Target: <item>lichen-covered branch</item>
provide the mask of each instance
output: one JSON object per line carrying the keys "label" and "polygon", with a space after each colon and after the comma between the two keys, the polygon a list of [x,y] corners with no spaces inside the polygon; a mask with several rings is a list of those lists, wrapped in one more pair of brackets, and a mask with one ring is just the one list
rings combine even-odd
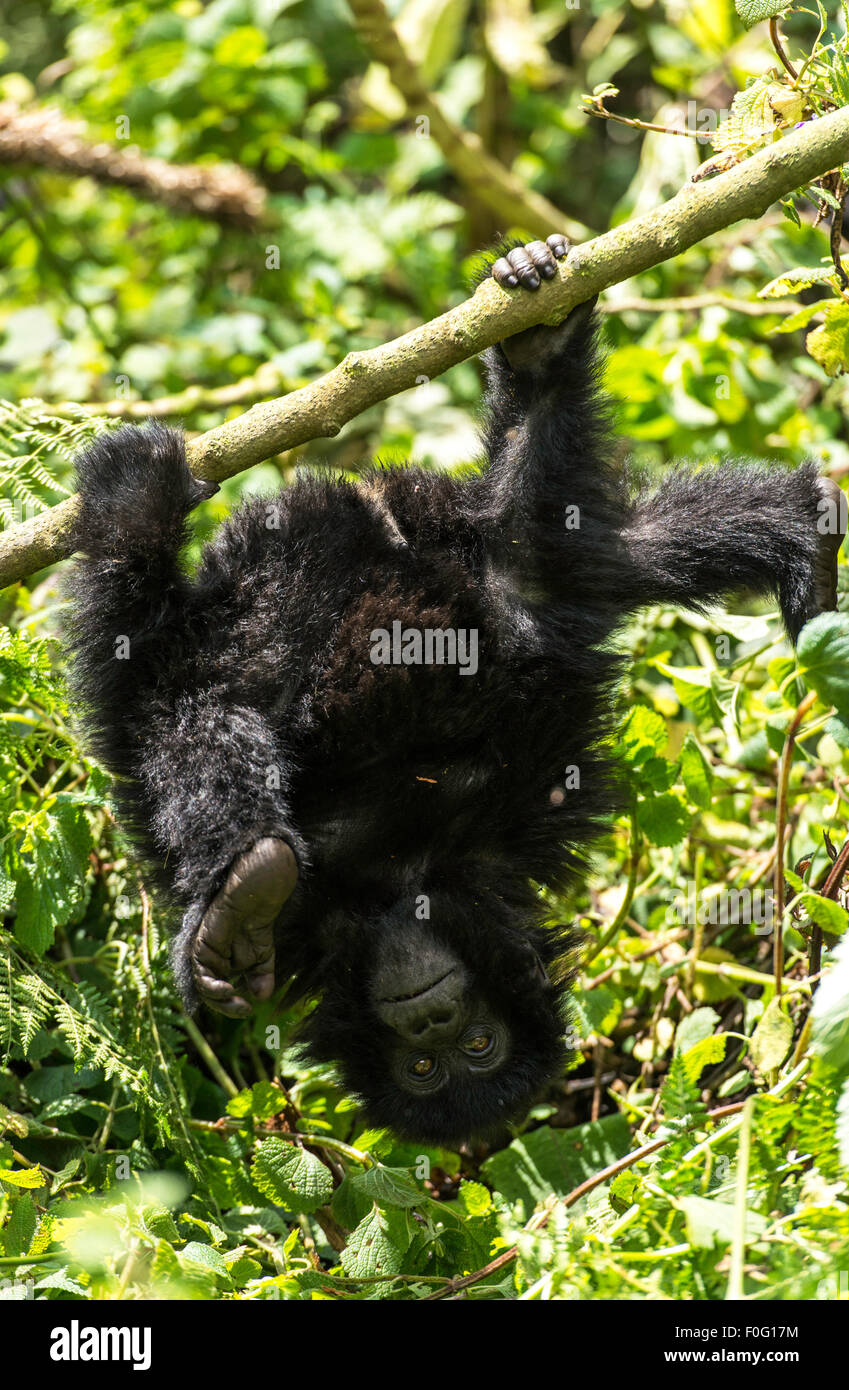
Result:
{"label": "lichen-covered branch", "polygon": [[386,66],[393,84],[404,99],[410,116],[427,118],[429,132],[457,177],[479,203],[488,208],[507,226],[514,225],[525,228],[543,239],[555,226],[575,240],[585,236],[587,229],[560,210],[545,197],[531,189],[488,152],[477,134],[456,125],[447,118],[437,100],[429,93],[417,66],[404,47],[382,0],[349,0],[349,6],[356,20],[361,37],[376,59]]}
{"label": "lichen-covered branch", "polygon": [[[576,248],[559,265],[557,278],[543,284],[537,293],[507,292],[488,278],[472,297],[441,316],[384,345],[348,355],[336,368],[306,387],[258,405],[189,442],[189,464],[199,477],[220,481],[278,453],[315,438],[335,436],[344,424],[370,405],[435,376],[503,338],[535,324],[560,322],[571,308],[609,286],[675,256],[702,239],[743,218],[760,218],[774,201],[849,160],[849,107],[807,124],[715,179],[688,185],[661,207]],[[0,588],[68,555],[65,532],[76,502],[72,498],[0,535]]]}
{"label": "lichen-covered branch", "polygon": [[255,226],[264,213],[265,191],[244,169],[230,164],[190,165],[173,164],[158,157],[145,155],[132,146],[96,139],[81,122],[70,119],[55,107],[23,109],[11,102],[0,102],[0,165],[35,165],[78,176],[87,176],[99,182],[126,187],[138,195],[184,213],[190,213],[230,225],[249,228]]}

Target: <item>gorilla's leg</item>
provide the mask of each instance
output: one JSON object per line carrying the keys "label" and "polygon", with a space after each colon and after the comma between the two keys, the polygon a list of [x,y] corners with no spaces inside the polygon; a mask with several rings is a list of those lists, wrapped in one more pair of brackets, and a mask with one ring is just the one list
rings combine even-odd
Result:
{"label": "gorilla's leg", "polygon": [[776,593],[788,633],[795,640],[802,626],[816,613],[836,608],[836,561],[846,530],[847,500],[833,481],[819,476],[811,464],[792,471],[767,467],[724,465],[693,473],[674,471],[656,493],[638,504],[621,536],[627,546],[627,560],[622,569],[623,598],[629,608],[659,601],[699,607],[743,589],[758,594]]}
{"label": "gorilla's leg", "polygon": [[188,1006],[200,1000],[228,1015],[243,1016],[251,1008],[235,983],[242,976],[244,991],[265,999],[274,988],[273,922],[295,886],[306,852],[288,814],[286,754],[261,716],[253,709],[230,703],[224,691],[214,689],[185,694],[150,721],[144,772],[156,839],[174,876],[174,892],[188,907],[173,949],[174,972]]}

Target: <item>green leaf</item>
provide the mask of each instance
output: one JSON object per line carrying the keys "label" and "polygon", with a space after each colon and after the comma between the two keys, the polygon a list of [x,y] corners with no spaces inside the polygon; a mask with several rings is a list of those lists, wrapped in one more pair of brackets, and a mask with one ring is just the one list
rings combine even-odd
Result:
{"label": "green leaf", "polygon": [[747,29],[762,21],[775,17],[784,13],[790,6],[789,0],[735,0],[735,8],[738,15]]}
{"label": "green leaf", "polygon": [[692,733],[688,733],[681,751],[681,776],[690,801],[701,809],[709,808],[711,801],[712,774],[705,758]]}
{"label": "green leaf", "polygon": [[624,722],[620,734],[620,745],[625,762],[636,767],[648,759],[660,755],[668,740],[668,734],[665,721],[661,715],[645,706],[638,706],[631,710]]}
{"label": "green leaf", "polygon": [[628,1152],[631,1144],[629,1127],[624,1117],[618,1114],[565,1130],[542,1127],[514,1140],[509,1147],[494,1154],[482,1164],[482,1175],[510,1204],[521,1202],[527,1218],[538,1203],[545,1201],[553,1193],[561,1197],[566,1195],[583,1180]]}
{"label": "green leaf", "polygon": [[663,794],[641,799],[637,807],[637,818],[639,826],[651,844],[660,847],[670,847],[682,842],[692,825],[692,816],[682,797],[677,792],[668,792]]}
{"label": "green leaf", "polygon": [[720,1016],[715,1010],[707,1006],[703,1006],[686,1015],[677,1027],[675,1038],[675,1051],[683,1054],[700,1042],[712,1035],[716,1027],[720,1022]]}
{"label": "green leaf", "polygon": [[0,1167],[0,1181],[21,1188],[34,1190],[46,1186],[46,1179],[40,1168],[35,1167],[30,1169],[10,1170]]}
{"label": "green leaf", "polygon": [[405,1212],[395,1209],[385,1211],[375,1205],[352,1233],[347,1246],[341,1256],[341,1264],[350,1277],[371,1277],[396,1274],[400,1272],[405,1254],[411,1242],[412,1235]]}
{"label": "green leaf", "polygon": [[5,1256],[20,1256],[29,1252],[38,1224],[37,1212],[31,1197],[25,1194],[17,1198],[12,1204],[11,1213],[5,1227],[0,1235]]}
{"label": "green leaf", "polygon": [[824,322],[809,333],[806,338],[806,346],[814,360],[818,362],[829,377],[836,377],[845,370],[849,361],[849,305],[841,299],[827,302],[824,307]]}
{"label": "green leaf", "polygon": [[849,615],[831,612],[817,615],[804,626],[798,639],[797,654],[804,678],[826,705],[834,705],[840,718],[849,722]]}
{"label": "green leaf", "polygon": [[465,1180],[461,1183],[457,1198],[458,1205],[469,1218],[480,1218],[489,1214],[493,1208],[492,1196],[488,1189],[482,1184],[473,1181]]}
{"label": "green leaf", "polygon": [[274,1203],[296,1213],[310,1213],[328,1201],[332,1193],[332,1180],[330,1172],[318,1157],[288,1141],[271,1138],[257,1145],[252,1166],[252,1179],[260,1191]]}
{"label": "green leaf", "polygon": [[838,903],[812,891],[806,891],[801,899],[805,911],[810,920],[830,935],[842,936],[846,930],[849,920],[846,910]]}
{"label": "green leaf", "polygon": [[202,1266],[216,1273],[226,1276],[228,1272],[225,1260],[222,1254],[211,1246],[201,1242],[190,1242],[178,1253],[180,1261],[188,1261]]}
{"label": "green leaf", "polygon": [[815,996],[811,1015],[812,1025],[812,1049],[835,1069],[842,1071],[849,1068],[849,937],[844,937],[834,953],[833,963],[820,984]]}
{"label": "green leaf", "polygon": [[778,1068],[786,1057],[793,1040],[793,1023],[785,1013],[778,998],[773,998],[767,1006],[759,1022],[751,1039],[750,1052],[751,1059],[761,1072],[766,1073]]}
{"label": "green leaf", "polygon": [[[688,1238],[695,1247],[710,1248],[716,1243],[727,1244],[733,1240],[735,1225],[735,1204],[708,1198],[684,1195],[679,1202],[685,1216]],[[746,1209],[746,1235],[750,1240],[763,1234],[769,1224],[761,1214]]]}
{"label": "green leaf", "polygon": [[58,803],[54,812],[26,819],[26,855],[18,875],[17,894],[18,910],[15,922],[15,934],[18,940],[41,955],[52,944],[55,926],[65,923],[83,900],[91,842],[91,834],[83,809],[71,803]]}
{"label": "green leaf", "polygon": [[689,1080],[697,1082],[703,1070],[708,1066],[716,1065],[724,1060],[729,1038],[728,1033],[719,1033],[707,1037],[696,1043],[682,1054],[683,1064]]}
{"label": "green leaf", "polygon": [[270,1082],[263,1080],[240,1092],[227,1103],[227,1112],[237,1118],[252,1116],[261,1120],[267,1120],[286,1109],[287,1099],[278,1087],[273,1086]]}

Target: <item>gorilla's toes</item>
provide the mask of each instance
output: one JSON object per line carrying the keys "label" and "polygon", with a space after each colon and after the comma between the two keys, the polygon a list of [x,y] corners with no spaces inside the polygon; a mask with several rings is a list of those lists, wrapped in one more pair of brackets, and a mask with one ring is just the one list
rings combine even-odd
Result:
{"label": "gorilla's toes", "polygon": [[250,1012],[251,1004],[236,992],[234,982],[242,976],[247,992],[259,1000],[267,999],[273,991],[275,983],[273,922],[296,885],[298,874],[297,863],[291,847],[278,837],[264,837],[239,856],[232,864],[225,884],[206,910],[196,937],[192,954],[193,973],[199,994],[208,1007],[233,1017],[244,1017]]}

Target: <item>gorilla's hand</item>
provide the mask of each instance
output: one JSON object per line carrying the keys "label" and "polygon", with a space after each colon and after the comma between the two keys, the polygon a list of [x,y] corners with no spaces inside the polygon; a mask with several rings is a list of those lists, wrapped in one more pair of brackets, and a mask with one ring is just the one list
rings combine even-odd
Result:
{"label": "gorilla's hand", "polygon": [[245,1017],[251,1012],[251,1004],[237,993],[234,982],[242,975],[245,991],[259,1001],[269,998],[275,987],[275,969],[273,924],[281,908],[294,889],[298,875],[297,861],[291,847],[282,839],[267,837],[258,841],[232,863],[224,885],[205,911],[192,947],[192,971],[199,996],[207,1006],[230,1017]]}
{"label": "gorilla's hand", "polygon": [[[566,345],[587,324],[598,297],[594,296],[572,309],[558,326],[537,325],[513,335],[502,341],[500,347],[513,371],[526,371],[544,376],[551,372],[551,364],[561,356]],[[544,242],[538,240],[511,248],[491,266],[492,278],[505,289],[538,290],[543,280],[552,279],[557,273],[557,262],[567,257],[571,244],[564,234],[554,233]]]}

